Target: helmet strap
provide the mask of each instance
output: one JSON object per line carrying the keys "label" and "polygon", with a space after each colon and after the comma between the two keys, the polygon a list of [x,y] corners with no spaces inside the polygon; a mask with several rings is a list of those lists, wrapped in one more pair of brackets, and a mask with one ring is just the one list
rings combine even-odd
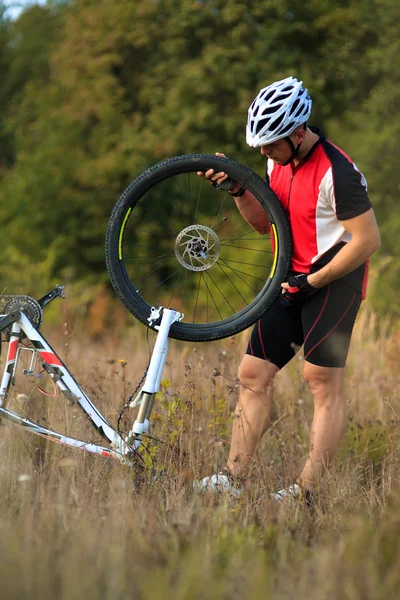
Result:
{"label": "helmet strap", "polygon": [[288,160],[284,163],[283,162],[282,166],[285,166],[292,162],[295,157],[299,154],[299,150],[301,145],[301,141],[295,148],[293,142],[289,136],[288,136],[284,138],[289,144],[292,150],[292,154]]}
{"label": "helmet strap", "polygon": [[[292,154],[291,157],[281,166],[285,166],[292,162],[295,157],[299,154],[299,150],[302,142],[301,142],[295,147],[290,137],[286,136],[284,139],[288,142],[292,150]],[[303,129],[307,132],[307,124],[306,121],[303,125]]]}

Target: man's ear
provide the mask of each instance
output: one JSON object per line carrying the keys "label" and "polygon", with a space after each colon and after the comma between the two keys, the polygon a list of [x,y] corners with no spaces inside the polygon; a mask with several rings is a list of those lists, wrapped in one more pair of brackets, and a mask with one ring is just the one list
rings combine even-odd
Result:
{"label": "man's ear", "polygon": [[306,130],[302,124],[301,126],[294,130],[293,135],[295,136],[296,140],[297,143],[301,143],[303,141],[306,134]]}

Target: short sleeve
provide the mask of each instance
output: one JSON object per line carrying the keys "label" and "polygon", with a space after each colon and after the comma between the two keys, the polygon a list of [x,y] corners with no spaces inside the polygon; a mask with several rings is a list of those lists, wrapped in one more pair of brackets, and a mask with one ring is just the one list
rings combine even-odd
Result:
{"label": "short sleeve", "polygon": [[328,195],[328,202],[334,206],[338,220],[342,221],[350,219],[360,215],[372,208],[368,195],[366,179],[351,160],[337,148],[328,142],[324,148],[331,163],[330,184],[325,188]]}

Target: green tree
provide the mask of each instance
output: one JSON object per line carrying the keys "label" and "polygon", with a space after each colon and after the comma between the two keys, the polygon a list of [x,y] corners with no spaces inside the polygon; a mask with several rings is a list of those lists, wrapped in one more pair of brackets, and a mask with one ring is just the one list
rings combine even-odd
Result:
{"label": "green tree", "polygon": [[389,311],[399,314],[399,294],[397,282],[400,276],[400,268],[398,258],[400,251],[399,231],[400,227],[400,218],[398,210],[398,199],[400,188],[400,183],[397,164],[398,140],[400,133],[400,66],[398,58],[400,47],[397,24],[400,18],[400,4],[394,0],[374,0],[373,7],[373,35],[375,42],[370,44],[364,55],[362,76],[365,80],[356,102],[350,102],[343,116],[343,128],[349,150],[368,179],[370,194],[379,223],[382,237],[382,249],[373,264],[373,269],[376,281],[372,296],[376,307],[385,312]]}
{"label": "green tree", "polygon": [[[380,99],[384,91],[394,115],[398,109],[397,91],[390,88],[393,71],[384,57],[396,57],[395,18],[399,10],[394,0],[363,0],[353,5],[344,0],[271,0],[267,2],[227,0],[160,0],[152,3],[147,0],[77,0],[71,3],[31,7],[12,25],[1,20],[0,43],[5,51],[5,97],[6,110],[0,121],[0,136],[7,132],[8,155],[0,188],[2,235],[7,259],[0,267],[1,280],[18,284],[26,279],[17,268],[22,259],[38,273],[47,273],[49,279],[65,277],[89,281],[106,281],[103,246],[106,224],[114,202],[132,178],[158,160],[185,153],[222,151],[262,173],[264,164],[257,153],[245,146],[246,109],[258,90],[270,81],[293,74],[304,80],[315,100],[312,121],[322,125],[333,140],[343,144],[368,176],[374,201],[377,187],[384,196],[376,197],[378,212],[385,223],[394,197],[395,169],[381,158],[387,143],[394,149]],[[370,172],[378,159],[384,163],[380,169],[381,184]],[[393,226],[384,224],[385,238],[394,244]],[[385,245],[385,251],[392,256],[397,247]],[[370,124],[366,132],[365,118]]]}
{"label": "green tree", "polygon": [[12,136],[7,126],[6,113],[8,106],[8,97],[9,99],[8,86],[10,55],[9,42],[10,44],[10,23],[6,16],[6,9],[1,1],[0,6],[0,79],[2,83],[0,87],[0,104],[2,108],[0,115],[0,177],[5,169],[11,165],[13,156],[12,140]]}

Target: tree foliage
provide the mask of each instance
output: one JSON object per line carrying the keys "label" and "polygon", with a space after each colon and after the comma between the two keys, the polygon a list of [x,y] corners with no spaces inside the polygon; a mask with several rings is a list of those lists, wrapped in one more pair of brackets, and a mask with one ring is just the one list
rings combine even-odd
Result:
{"label": "tree foliage", "polygon": [[395,162],[400,99],[397,26],[400,9],[397,0],[361,0],[355,4],[344,0],[179,0],[76,0],[68,2],[50,2],[43,6],[30,6],[13,22],[0,10],[0,71],[2,77],[0,127],[0,216],[2,225],[3,259],[0,269],[2,285],[40,294],[44,280],[66,279],[93,282],[106,280],[103,245],[108,216],[119,194],[136,175],[159,160],[183,153],[220,151],[262,173],[263,164],[258,155],[246,146],[244,133],[247,107],[262,85],[292,74],[304,80],[314,100],[313,122],[322,125],[332,140],[348,151],[369,180],[371,194],[383,232],[384,247],[374,264],[385,290],[385,302],[375,294],[381,308],[396,308],[396,260],[398,246],[396,205],[399,182]]}

